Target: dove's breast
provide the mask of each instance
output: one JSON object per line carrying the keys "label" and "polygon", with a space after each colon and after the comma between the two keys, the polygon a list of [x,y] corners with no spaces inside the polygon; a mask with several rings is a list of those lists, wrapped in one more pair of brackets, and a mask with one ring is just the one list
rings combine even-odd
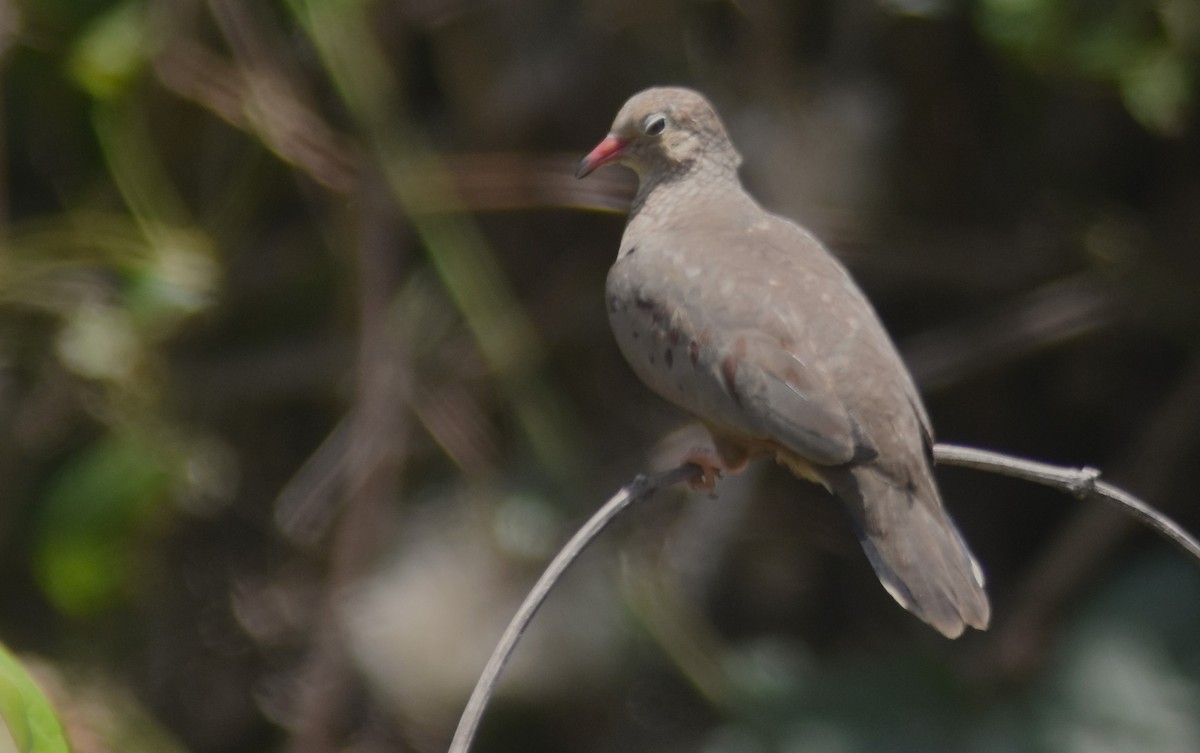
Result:
{"label": "dove's breast", "polygon": [[644,383],[659,395],[713,426],[723,427],[736,433],[752,433],[728,390],[728,380],[721,370],[721,344],[704,324],[703,305],[697,285],[691,285],[686,260],[654,259],[652,274],[647,272],[645,257],[639,258],[642,249],[632,246],[624,250],[610,271],[606,287],[608,316],[617,344],[633,370]]}

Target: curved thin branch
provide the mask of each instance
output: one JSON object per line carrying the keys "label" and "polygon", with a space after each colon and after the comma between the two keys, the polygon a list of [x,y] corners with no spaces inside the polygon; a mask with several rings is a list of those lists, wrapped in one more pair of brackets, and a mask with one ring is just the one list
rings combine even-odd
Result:
{"label": "curved thin branch", "polygon": [[[622,511],[666,488],[700,476],[700,470],[696,465],[684,464],[672,470],[648,476],[639,476],[615,495],[576,533],[551,562],[523,602],[499,641],[475,687],[460,720],[448,753],[467,753],[502,672],[520,638],[552,588],[585,547]],[[1093,468],[1068,468],[1017,458],[1000,453],[957,445],[939,444],[934,447],[934,457],[939,464],[959,466],[992,472],[1039,483],[1062,490],[1082,499],[1096,498],[1116,505],[1171,541],[1200,564],[1200,544],[1179,526],[1135,497],[1112,485],[1098,480],[1100,472]]]}
{"label": "curved thin branch", "polygon": [[1092,467],[1074,468],[1058,466],[1017,458],[1000,453],[957,445],[937,444],[934,448],[934,457],[939,464],[952,465],[987,471],[1035,482],[1065,491],[1081,499],[1097,499],[1115,505],[1175,544],[1193,559],[1200,563],[1200,543],[1177,524],[1136,497],[1113,485],[1099,480],[1100,471]]}
{"label": "curved thin branch", "polygon": [[508,661],[515,646],[552,588],[567,568],[591,541],[622,511],[666,488],[700,476],[701,468],[690,464],[685,464],[671,470],[647,476],[640,475],[609,499],[599,511],[581,527],[550,563],[521,605],[503,634],[482,673],[466,706],[449,749],[449,753],[466,753],[475,735],[483,713],[492,695],[501,673]]}

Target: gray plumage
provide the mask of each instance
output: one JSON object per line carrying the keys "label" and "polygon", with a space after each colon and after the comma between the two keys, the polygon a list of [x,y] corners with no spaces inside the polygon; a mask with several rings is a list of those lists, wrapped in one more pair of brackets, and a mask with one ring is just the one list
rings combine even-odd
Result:
{"label": "gray plumage", "polygon": [[608,138],[581,163],[580,175],[608,162],[622,162],[639,173],[639,185],[619,253],[606,281],[609,316],[619,347],[638,376],[657,393],[701,419],[711,430],[723,465],[734,470],[754,457],[773,456],[798,475],[822,483],[844,503],[866,553],[884,586],[902,605],[949,637],[957,637],[967,625],[986,629],[990,610],[979,568],[943,508],[931,470],[932,429],[912,380],[868,301],[839,262],[806,230],[761,208],[744,190],[736,173],[740,159],[714,110],[700,94],[680,88],[656,88],[634,95],[619,112]]}

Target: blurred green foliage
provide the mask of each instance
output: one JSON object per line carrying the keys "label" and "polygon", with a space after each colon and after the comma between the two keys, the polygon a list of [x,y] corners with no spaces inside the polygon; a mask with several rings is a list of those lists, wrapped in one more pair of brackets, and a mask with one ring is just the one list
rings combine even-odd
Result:
{"label": "blurred green foliage", "polygon": [[[621,230],[621,217],[575,210],[619,207],[630,186],[615,170],[576,184],[570,171],[630,93],[657,82],[693,84],[714,98],[746,158],[745,179],[767,206],[807,223],[850,263],[893,331],[927,394],[939,435],[1057,461],[1094,464],[1196,530],[1194,462],[1200,411],[1200,211],[1200,7],[1193,0],[936,2],[523,0],[496,4],[427,0],[125,0],[0,2],[0,166],[0,637],[72,677],[81,668],[98,682],[67,682],[57,705],[76,750],[441,750],[470,683],[521,589],[574,520],[648,465],[657,442],[683,421],[632,379],[604,324],[603,278]],[[936,640],[882,595],[841,520],[822,495],[766,468],[722,484],[722,498],[638,511],[579,565],[595,580],[553,596],[570,607],[544,618],[543,638],[488,722],[479,750],[934,751],[1195,750],[1199,745],[1198,581],[1191,563],[1145,555],[1155,544],[1057,495],[982,477],[943,474],[945,496],[989,574],[996,629],[955,643]],[[0,655],[0,708],[19,747],[66,749],[45,701],[8,653]],[[634,586],[617,595],[594,586],[622,578]]]}
{"label": "blurred green foliage", "polygon": [[70,616],[84,616],[113,606],[124,594],[140,567],[150,564],[137,562],[139,553],[132,544],[145,537],[145,531],[153,527],[151,517],[162,515],[162,503],[169,493],[169,459],[161,457],[162,449],[131,437],[107,436],[91,443],[59,468],[44,492],[41,524],[36,534],[37,547],[32,564],[40,585],[59,610]]}
{"label": "blurred green foliage", "polygon": [[1039,679],[1019,693],[965,687],[923,655],[895,655],[882,666],[876,657],[829,669],[794,645],[765,641],[734,654],[747,703],[738,723],[718,728],[704,745],[706,752],[800,750],[813,752],[935,750],[996,752],[1139,751],[1183,752],[1200,745],[1200,725],[1194,711],[1200,707],[1200,653],[1193,639],[1200,612],[1196,603],[1180,604],[1176,595],[1200,590],[1200,574],[1160,558],[1142,561],[1111,583],[1063,632],[1054,657]]}
{"label": "blurred green foliage", "polygon": [[1186,127],[1194,111],[1197,66],[1200,59],[1200,10],[1191,0],[1138,0],[1134,2],[1094,2],[1087,0],[983,0],[978,11],[980,29],[991,40],[1015,58],[1054,74],[1077,75],[1115,86],[1131,114],[1148,128],[1166,135],[1179,135]]}
{"label": "blurred green foliage", "polygon": [[146,68],[155,51],[148,23],[145,3],[133,1],[114,5],[99,18],[91,22],[85,32],[75,43],[73,53],[67,61],[68,68],[72,76],[89,95],[99,100],[110,99],[126,91]]}

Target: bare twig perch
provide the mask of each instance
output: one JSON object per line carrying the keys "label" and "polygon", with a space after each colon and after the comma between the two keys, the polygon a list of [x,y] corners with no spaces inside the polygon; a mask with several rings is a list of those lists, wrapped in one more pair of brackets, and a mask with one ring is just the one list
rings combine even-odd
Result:
{"label": "bare twig perch", "polygon": [[1093,468],[1068,468],[1017,458],[1000,453],[957,445],[937,444],[933,451],[938,464],[959,466],[993,472],[1039,483],[1066,491],[1081,499],[1098,499],[1115,505],[1172,542],[1200,564],[1200,543],[1171,520],[1137,498],[1114,485],[1098,480],[1100,472]]}
{"label": "bare twig perch", "polygon": [[[523,602],[502,636],[477,683],[464,711],[449,749],[449,753],[467,753],[500,675],[517,643],[552,588],[567,568],[590,542],[622,511],[664,489],[700,476],[700,468],[686,464],[671,470],[649,476],[639,476],[610,499],[569,541],[551,562]],[[1100,472],[1093,468],[1069,468],[1016,458],[1000,453],[955,445],[937,444],[933,450],[937,463],[983,470],[1039,483],[1065,491],[1081,499],[1097,498],[1116,505],[1173,542],[1200,565],[1200,544],[1182,528],[1135,497],[1112,485],[1098,480]]]}
{"label": "bare twig perch", "polygon": [[476,685],[461,718],[450,748],[450,753],[466,753],[477,729],[484,709],[489,701],[499,677],[517,642],[552,588],[566,569],[592,540],[621,512],[633,504],[649,497],[663,489],[700,476],[702,470],[697,466],[686,464],[668,471],[648,476],[640,475],[611,498],[568,542],[548,566],[531,590],[503,634]]}

